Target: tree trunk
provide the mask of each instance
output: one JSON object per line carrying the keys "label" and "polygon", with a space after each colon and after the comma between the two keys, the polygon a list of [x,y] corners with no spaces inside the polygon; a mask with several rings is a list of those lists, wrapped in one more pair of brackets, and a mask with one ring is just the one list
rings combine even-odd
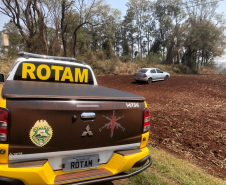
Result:
{"label": "tree trunk", "polygon": [[134,40],[132,35],[132,48],[131,46],[132,50],[131,57],[132,55],[131,59],[132,63],[133,61],[134,49]]}
{"label": "tree trunk", "polygon": [[65,36],[65,34],[67,29],[67,25],[65,23],[66,5],[66,0],[62,0],[62,6],[61,4],[62,10],[61,25],[61,36],[63,47],[64,55],[66,58],[67,54],[67,42]]}
{"label": "tree trunk", "polygon": [[75,31],[74,34],[74,38],[73,41],[74,39],[73,44],[72,50],[73,56],[74,58],[76,55],[76,51],[75,51],[77,40],[77,31]]}
{"label": "tree trunk", "polygon": [[173,38],[170,43],[170,45],[168,49],[167,50],[167,54],[166,59],[164,63],[171,65],[173,62],[173,55],[174,57],[173,53],[174,43]]}
{"label": "tree trunk", "polygon": [[73,33],[73,43],[72,52],[74,58],[76,56],[75,47],[76,49],[77,39],[77,31],[84,25],[88,23],[89,22],[84,22],[82,23],[76,27]]}
{"label": "tree trunk", "polygon": [[177,53],[176,57],[177,57],[175,64],[179,64],[180,58],[179,49],[177,49]]}

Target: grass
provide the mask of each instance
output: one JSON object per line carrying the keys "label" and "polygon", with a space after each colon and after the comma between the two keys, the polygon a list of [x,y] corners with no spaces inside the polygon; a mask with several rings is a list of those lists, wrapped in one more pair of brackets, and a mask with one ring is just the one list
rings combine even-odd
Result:
{"label": "grass", "polygon": [[[226,181],[214,177],[208,174],[202,169],[192,164],[187,161],[179,159],[164,151],[156,149],[157,148],[149,148],[150,150],[150,155],[153,159],[153,163],[151,167],[141,173],[130,178],[128,182],[129,185],[150,185],[148,184],[155,185],[182,185],[180,184],[187,185],[226,185]],[[124,183],[120,184],[123,185]],[[134,171],[134,169],[131,170]]]}

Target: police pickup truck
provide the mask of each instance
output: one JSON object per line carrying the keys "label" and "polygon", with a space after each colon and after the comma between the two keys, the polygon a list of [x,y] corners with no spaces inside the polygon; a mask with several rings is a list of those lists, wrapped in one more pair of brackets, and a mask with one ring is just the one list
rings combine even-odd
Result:
{"label": "police pickup truck", "polygon": [[[27,185],[74,184],[89,184],[107,182],[119,179],[126,178],[139,173],[147,168],[151,165],[152,161],[149,155],[149,151],[146,146],[149,135],[149,110],[144,98],[134,94],[99,86],[92,70],[89,66],[82,62],[78,62],[73,58],[47,56],[23,52],[19,52],[20,56],[12,66],[10,71],[5,80],[2,74],[0,76],[0,81],[4,82],[0,89],[0,185]],[[134,167],[141,167],[130,173],[122,173]]]}

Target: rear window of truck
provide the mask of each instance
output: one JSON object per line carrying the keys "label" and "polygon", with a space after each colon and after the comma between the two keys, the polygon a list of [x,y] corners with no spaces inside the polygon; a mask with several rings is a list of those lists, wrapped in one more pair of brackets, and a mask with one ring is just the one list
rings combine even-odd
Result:
{"label": "rear window of truck", "polygon": [[55,63],[50,63],[30,62],[24,62],[20,63],[14,77],[14,80],[31,81],[38,81],[67,83],[86,84],[92,84],[93,86],[93,79],[91,71],[88,68],[80,66],[63,64]]}

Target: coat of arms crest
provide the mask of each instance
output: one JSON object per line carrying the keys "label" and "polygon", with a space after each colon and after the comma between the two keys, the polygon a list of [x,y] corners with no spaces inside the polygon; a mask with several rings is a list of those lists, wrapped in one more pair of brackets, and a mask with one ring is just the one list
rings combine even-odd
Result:
{"label": "coat of arms crest", "polygon": [[53,134],[52,128],[50,126],[47,122],[46,120],[40,120],[40,121],[38,120],[35,124],[30,131],[30,138],[33,143],[37,146],[41,147],[47,144],[50,140]]}

